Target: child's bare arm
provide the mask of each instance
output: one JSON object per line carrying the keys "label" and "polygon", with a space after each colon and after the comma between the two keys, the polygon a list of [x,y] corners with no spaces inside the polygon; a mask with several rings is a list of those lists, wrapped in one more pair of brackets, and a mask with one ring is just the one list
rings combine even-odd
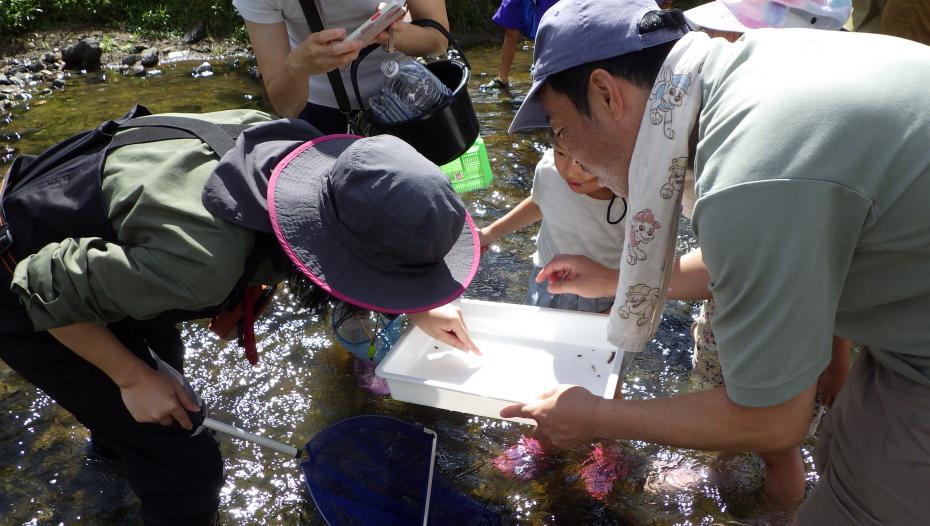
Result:
{"label": "child's bare arm", "polygon": [[[619,270],[607,268],[585,256],[571,255],[558,255],[542,269],[536,278],[537,284],[549,280],[548,291],[552,294],[575,294],[585,297],[596,297],[613,295],[619,275]],[[709,288],[710,276],[703,262],[700,249],[696,249],[677,260],[669,281],[668,298],[682,300],[712,299]]]}
{"label": "child's bare arm", "polygon": [[505,215],[487,227],[480,229],[479,234],[482,252],[486,250],[490,244],[507,235],[515,231],[534,223],[539,222],[542,218],[542,214],[538,205],[533,201],[531,197],[527,197],[510,211]]}
{"label": "child's bare arm", "polygon": [[668,299],[689,300],[711,299],[712,295],[709,289],[710,278],[707,268],[704,264],[700,247],[684,255],[676,262],[669,281]]}

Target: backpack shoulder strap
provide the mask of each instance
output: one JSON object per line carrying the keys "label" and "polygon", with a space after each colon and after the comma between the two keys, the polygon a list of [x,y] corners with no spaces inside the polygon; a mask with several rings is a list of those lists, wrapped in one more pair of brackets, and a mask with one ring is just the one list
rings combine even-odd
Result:
{"label": "backpack shoulder strap", "polygon": [[172,139],[196,137],[205,143],[220,157],[235,147],[234,138],[251,125],[215,124],[207,121],[185,117],[155,115],[127,120],[119,129],[129,129],[129,131],[117,135],[110,143],[111,150],[121,146]]}
{"label": "backpack shoulder strap", "polygon": [[95,128],[83,131],[55,144],[36,156],[21,157],[23,161],[15,161],[8,174],[6,181],[6,187],[8,191],[20,184],[46,173],[76,157],[84,155],[92,151],[97,151],[109,144],[114,133],[127,122],[139,117],[150,115],[150,111],[146,107],[137,104],[132,107],[129,112],[117,119],[105,121]]}

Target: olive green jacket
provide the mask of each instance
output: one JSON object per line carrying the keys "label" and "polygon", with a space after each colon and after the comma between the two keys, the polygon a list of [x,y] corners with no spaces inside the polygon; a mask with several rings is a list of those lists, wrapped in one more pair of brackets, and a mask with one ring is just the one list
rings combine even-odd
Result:
{"label": "olive green jacket", "polygon": [[[102,190],[110,221],[120,242],[112,243],[100,238],[65,239],[47,245],[36,253],[20,261],[15,269],[11,289],[20,297],[37,331],[87,321],[103,324],[126,318],[149,319],[169,310],[199,310],[221,304],[243,274],[245,261],[255,242],[255,233],[215,217],[202,204],[203,187],[218,161],[209,148],[197,139],[178,139],[121,147],[108,156],[102,175]],[[231,110],[199,115],[184,115],[217,123],[252,124],[272,120],[271,116],[254,110]],[[277,281],[269,276],[262,281]]]}

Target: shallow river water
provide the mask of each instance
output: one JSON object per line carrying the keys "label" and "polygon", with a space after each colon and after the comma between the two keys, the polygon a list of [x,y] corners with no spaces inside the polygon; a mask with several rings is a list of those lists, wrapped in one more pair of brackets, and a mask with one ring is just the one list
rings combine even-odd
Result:
{"label": "shallow river water", "polygon": [[[364,414],[389,414],[436,430],[439,435],[438,471],[457,488],[480,501],[502,517],[504,524],[575,525],[783,524],[787,519],[762,505],[760,467],[750,456],[737,461],[729,477],[716,476],[710,465],[713,454],[637,443],[623,445],[630,474],[603,500],[594,499],[585,490],[578,473],[590,447],[554,454],[547,468],[530,481],[506,478],[495,469],[491,461],[531,428],[495,420],[401,403],[362,388],[351,356],[335,344],[326,320],[309,319],[281,296],[257,326],[261,362],[254,368],[241,358],[240,348],[219,341],[199,323],[185,326],[188,376],[219,418],[287,443],[301,444],[323,428],[346,417]],[[88,436],[83,426],[0,362],[0,524],[139,524],[138,505],[124,481],[105,464],[86,456]],[[153,112],[202,112],[239,107],[267,109],[258,82],[248,74],[248,64],[230,59],[213,61],[214,75],[195,79],[190,72],[199,63],[179,62],[160,66],[161,76],[128,79],[112,71],[77,75],[67,81],[67,88],[48,99],[32,99],[29,110],[15,108],[12,122],[0,125],[0,144],[31,154],[76,132],[122,114],[135,102],[145,103]],[[472,95],[496,177],[489,189],[463,195],[479,226],[491,223],[528,195],[534,166],[547,142],[544,133],[509,135],[505,131],[528,86],[532,49],[519,50],[514,66],[513,98],[476,89],[496,71],[497,48],[470,48],[468,55],[473,65]],[[322,524],[294,462],[247,443],[227,439],[222,442],[228,481],[222,491],[221,524]],[[694,304],[670,301],[657,338],[635,362],[623,390],[628,397],[649,398],[691,391],[691,342],[689,331]],[[534,244],[532,227],[509,236],[484,256],[478,276],[465,296],[491,301],[522,302]],[[679,250],[694,245],[686,224],[681,227]],[[810,450],[806,445],[803,456],[810,467]]]}

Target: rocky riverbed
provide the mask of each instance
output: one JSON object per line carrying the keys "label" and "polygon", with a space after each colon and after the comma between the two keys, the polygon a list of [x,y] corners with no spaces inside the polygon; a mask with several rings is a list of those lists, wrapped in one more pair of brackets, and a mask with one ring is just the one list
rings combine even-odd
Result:
{"label": "rocky riverbed", "polygon": [[[30,106],[42,104],[57,91],[67,89],[67,79],[74,75],[82,75],[102,70],[116,74],[139,77],[160,75],[159,65],[177,61],[206,61],[220,57],[239,56],[252,61],[250,48],[236,41],[213,39],[206,35],[201,27],[194,27],[181,38],[167,39],[144,38],[135,34],[116,31],[85,30],[81,31],[52,31],[27,35],[14,41],[0,44],[0,126],[11,123],[17,108],[27,112]],[[209,65],[196,67],[192,72],[194,76],[209,72]],[[0,127],[0,143],[4,140],[4,131]]]}

